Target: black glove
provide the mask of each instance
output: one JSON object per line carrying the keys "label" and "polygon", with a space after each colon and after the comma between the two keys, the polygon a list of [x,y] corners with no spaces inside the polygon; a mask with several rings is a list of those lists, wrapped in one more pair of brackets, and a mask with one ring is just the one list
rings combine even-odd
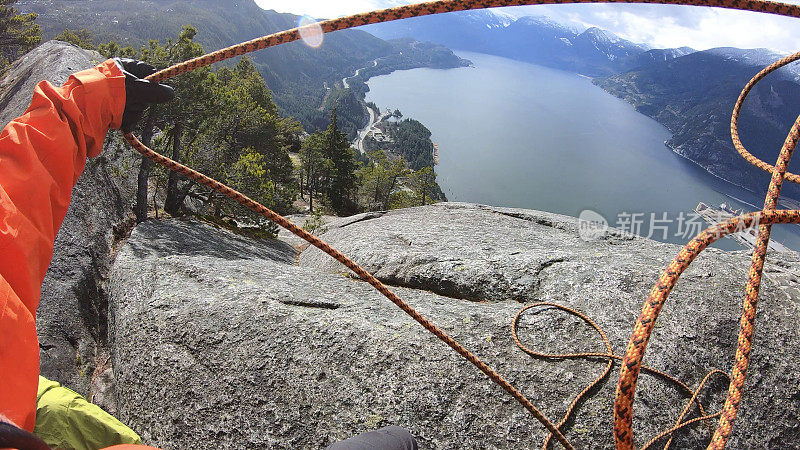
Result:
{"label": "black glove", "polygon": [[127,132],[132,131],[136,124],[141,118],[146,108],[152,103],[162,103],[170,101],[176,97],[173,88],[163,84],[152,83],[144,79],[157,71],[154,67],[144,62],[126,58],[113,58],[126,76],[125,84],[126,88],[126,102],[122,121],[121,130]]}

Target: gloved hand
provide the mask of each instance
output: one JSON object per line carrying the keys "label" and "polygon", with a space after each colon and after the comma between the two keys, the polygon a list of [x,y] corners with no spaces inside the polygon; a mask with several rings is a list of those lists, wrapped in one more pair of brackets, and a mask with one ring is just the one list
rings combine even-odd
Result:
{"label": "gloved hand", "polygon": [[132,131],[136,124],[142,117],[145,109],[152,103],[162,103],[170,101],[175,97],[173,88],[164,84],[152,83],[143,79],[157,71],[154,67],[144,62],[126,58],[113,58],[126,76],[125,84],[126,88],[126,102],[122,121],[121,130],[127,132]]}

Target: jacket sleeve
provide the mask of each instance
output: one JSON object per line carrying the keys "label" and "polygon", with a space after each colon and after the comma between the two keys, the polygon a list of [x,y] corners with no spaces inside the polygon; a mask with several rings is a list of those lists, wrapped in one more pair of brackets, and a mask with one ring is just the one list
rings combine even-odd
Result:
{"label": "jacket sleeve", "polygon": [[39,349],[35,326],[35,316],[40,297],[41,284],[51,260],[56,234],[66,214],[73,188],[84,168],[87,156],[95,156],[100,153],[108,128],[119,128],[125,105],[125,76],[115,63],[110,60],[94,68],[74,74],[61,88],[44,81],[36,87],[30,107],[22,116],[10,122],[0,135],[0,412],[29,432],[34,428],[39,367]]}

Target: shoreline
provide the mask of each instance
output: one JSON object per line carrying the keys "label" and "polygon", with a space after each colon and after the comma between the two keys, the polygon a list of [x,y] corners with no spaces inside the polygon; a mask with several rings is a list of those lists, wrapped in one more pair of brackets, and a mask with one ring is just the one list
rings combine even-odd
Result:
{"label": "shoreline", "polygon": [[[367,91],[360,94],[363,97],[358,100],[367,111],[369,117],[366,125],[357,131],[356,137],[351,143],[362,155],[366,155],[366,151],[363,146],[363,142],[369,133],[379,123],[391,115],[391,111],[380,115],[380,106],[375,105],[378,109],[377,116],[369,106],[366,100],[366,92],[369,92],[369,82],[372,76],[360,81],[367,86]],[[382,73],[374,76],[381,76],[390,75],[396,71],[420,69],[447,70],[462,68],[469,68],[474,67],[474,63],[470,60],[460,56],[454,51],[450,49],[453,54],[466,63],[465,65],[450,67],[439,68],[426,66],[393,69],[387,73]],[[383,58],[377,58],[371,61],[372,65],[360,68],[356,70],[353,76],[341,78],[343,89],[351,89],[350,84],[347,80],[354,78],[358,78],[363,70],[378,67],[378,62]],[[325,84],[326,91],[325,98],[329,95],[333,88],[327,86],[327,81]],[[339,83],[337,81],[334,86]]]}
{"label": "shoreline", "polygon": [[[669,139],[664,141],[664,146],[673,153],[690,162],[715,178],[736,187],[744,190],[758,197],[766,194],[766,190],[759,192],[738,182],[730,180],[723,176],[711,170],[705,166],[679,151],[669,143]],[[611,96],[622,101],[627,104],[638,113],[655,121],[669,131],[671,135],[670,139],[675,136],[675,131],[667,124],[662,122],[657,118],[639,111],[634,103],[630,102],[623,97],[617,95],[594,81],[594,78],[588,77],[584,75],[578,74],[580,76],[592,80],[593,84]],[[782,197],[788,199],[789,202],[800,206],[800,200],[788,196],[782,193]],[[724,195],[736,199],[730,195],[723,193]],[[738,153],[734,157],[738,157]]]}
{"label": "shoreline", "polygon": [[[701,164],[689,157],[683,154],[673,147],[668,144],[666,140],[664,142],[665,147],[669,149],[673,153],[697,166],[707,173],[720,180],[744,190],[754,195],[758,196],[763,194],[755,191],[750,188],[727,179],[724,177],[710,170]],[[788,199],[792,201],[797,201],[789,196]],[[724,194],[730,197],[732,195]]]}

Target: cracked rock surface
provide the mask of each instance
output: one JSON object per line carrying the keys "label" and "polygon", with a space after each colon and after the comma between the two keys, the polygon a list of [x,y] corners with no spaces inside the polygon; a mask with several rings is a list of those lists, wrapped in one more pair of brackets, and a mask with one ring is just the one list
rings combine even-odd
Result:
{"label": "cracked rock surface", "polygon": [[[393,423],[410,429],[425,449],[494,448],[539,448],[545,433],[541,425],[491,381],[366,284],[343,274],[346,270],[312,247],[297,257],[295,247],[280,241],[254,241],[197,222],[172,220],[140,223],[116,259],[110,279],[110,327],[121,417],[150,444],[172,448],[320,448],[354,434]],[[540,212],[448,203],[343,219],[332,222],[323,238],[394,286],[399,295],[521,389],[548,416],[557,421],[574,396],[604,368],[598,360],[553,361],[535,359],[518,350],[508,327],[518,308],[533,301],[553,301],[581,310],[604,328],[616,352],[622,353],[642,304],[661,271],[680,250],[675,246],[642,239],[625,239],[612,231],[590,243],[578,238],[573,218]],[[659,318],[644,363],[666,371],[694,387],[710,368],[731,369],[748,260],[746,253],[705,252],[682,277]],[[730,448],[794,448],[800,440],[800,377],[793,358],[800,350],[798,298],[792,298],[796,254],[775,258],[764,283],[747,387]],[[529,347],[549,352],[603,351],[595,332],[572,317],[551,309],[528,312],[520,321],[520,337]],[[645,374],[638,385],[634,427],[638,446],[672,424],[688,399],[673,384]],[[563,431],[577,448],[613,448],[611,409],[619,366],[582,405]],[[703,425],[679,434],[674,448],[704,448],[709,434]],[[719,409],[727,385],[713,381],[701,397],[711,410]]]}

